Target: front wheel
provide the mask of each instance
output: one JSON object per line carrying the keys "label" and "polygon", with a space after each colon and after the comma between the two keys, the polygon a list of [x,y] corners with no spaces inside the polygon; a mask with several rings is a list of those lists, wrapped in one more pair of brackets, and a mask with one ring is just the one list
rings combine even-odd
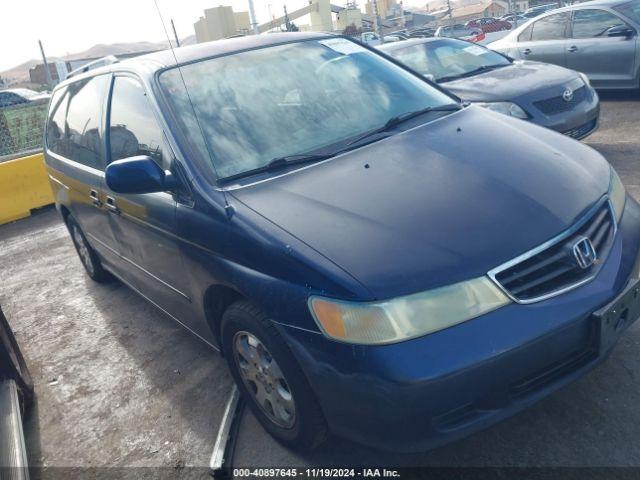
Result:
{"label": "front wheel", "polygon": [[291,448],[302,450],[311,450],[324,441],[327,435],[327,427],[324,417],[313,392],[296,360],[268,317],[260,310],[249,302],[243,300],[232,304],[223,315],[222,328],[222,342],[227,362],[238,387],[258,420],[268,432],[280,442]]}

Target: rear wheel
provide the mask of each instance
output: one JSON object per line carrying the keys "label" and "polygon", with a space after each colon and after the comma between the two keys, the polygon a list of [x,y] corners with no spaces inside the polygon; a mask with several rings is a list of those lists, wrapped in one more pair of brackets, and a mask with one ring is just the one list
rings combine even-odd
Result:
{"label": "rear wheel", "polygon": [[89,244],[79,225],[70,214],[66,219],[67,226],[76,250],[85,269],[90,278],[97,282],[102,283],[110,280],[112,276],[103,268],[98,256]]}
{"label": "rear wheel", "polygon": [[242,300],[231,305],[224,313],[222,325],[222,341],[226,359],[237,385],[256,417],[266,430],[280,442],[291,448],[301,450],[311,450],[327,438],[327,426],[320,407],[306,378],[289,349],[267,316],[259,309],[249,302]]}

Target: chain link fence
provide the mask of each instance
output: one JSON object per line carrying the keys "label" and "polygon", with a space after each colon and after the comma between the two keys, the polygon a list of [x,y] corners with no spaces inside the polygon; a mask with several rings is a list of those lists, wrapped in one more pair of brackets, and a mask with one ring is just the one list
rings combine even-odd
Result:
{"label": "chain link fence", "polygon": [[0,108],[0,162],[36,152],[42,149],[43,133],[49,101],[43,100]]}

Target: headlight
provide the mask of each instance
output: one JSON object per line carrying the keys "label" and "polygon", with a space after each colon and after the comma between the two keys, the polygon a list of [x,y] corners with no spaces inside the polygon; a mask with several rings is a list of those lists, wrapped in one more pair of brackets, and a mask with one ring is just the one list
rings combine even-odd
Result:
{"label": "headlight", "polygon": [[328,337],[343,342],[358,344],[382,344],[393,343],[421,336],[441,330],[482,315],[510,303],[509,298],[487,277],[480,277],[471,280],[419,293],[384,301],[361,303],[343,301],[315,296],[309,298],[309,307],[314,318],[322,332]]}
{"label": "headlight", "polygon": [[626,193],[625,188],[618,175],[612,167],[610,167],[611,176],[610,177],[610,185],[608,195],[616,217],[616,223],[619,223],[621,217],[624,209],[626,198]]}
{"label": "headlight", "polygon": [[529,118],[528,114],[519,106],[517,104],[510,102],[477,102],[476,105],[510,116],[517,117],[515,118],[525,119]]}
{"label": "headlight", "polygon": [[586,74],[579,72],[579,75],[580,77],[583,81],[585,85],[589,87],[591,86],[590,81]]}

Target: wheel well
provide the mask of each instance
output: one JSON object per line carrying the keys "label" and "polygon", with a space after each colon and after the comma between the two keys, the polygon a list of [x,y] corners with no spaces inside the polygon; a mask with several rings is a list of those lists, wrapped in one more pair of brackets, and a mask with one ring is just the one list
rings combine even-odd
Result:
{"label": "wheel well", "polygon": [[236,301],[244,298],[242,295],[232,288],[222,285],[214,285],[209,287],[205,293],[204,300],[204,305],[206,317],[210,328],[220,347],[222,354],[221,335],[221,320],[224,313],[229,306]]}
{"label": "wheel well", "polygon": [[60,212],[66,224],[67,217],[69,216],[70,212],[68,208],[66,206],[62,205],[61,207],[60,205]]}

